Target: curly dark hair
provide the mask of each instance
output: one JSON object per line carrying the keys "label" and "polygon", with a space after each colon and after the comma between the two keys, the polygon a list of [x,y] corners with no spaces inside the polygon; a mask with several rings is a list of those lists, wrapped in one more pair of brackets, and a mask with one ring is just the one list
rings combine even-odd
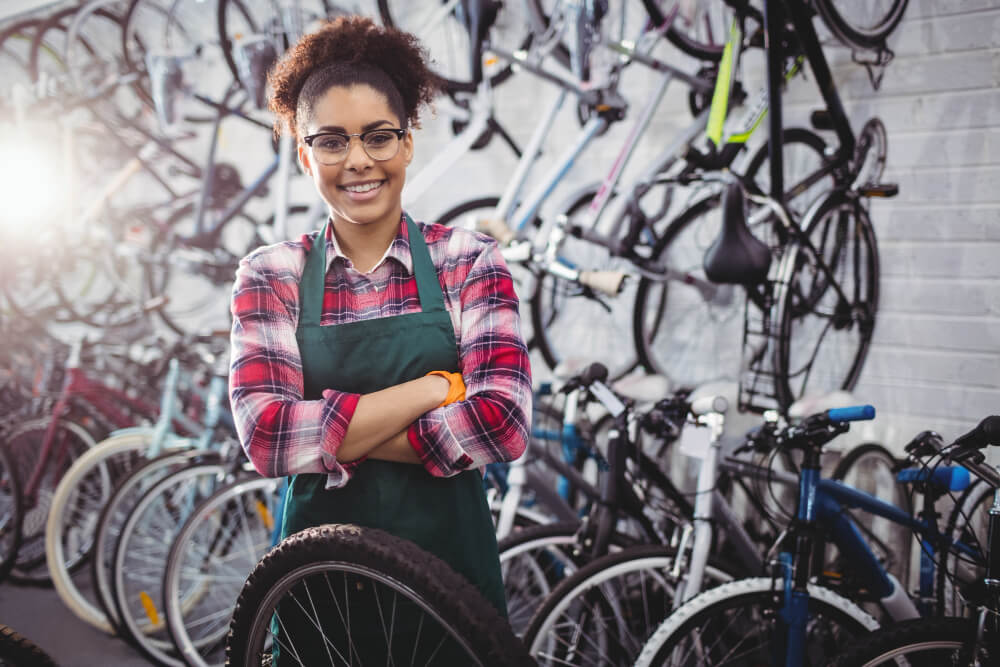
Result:
{"label": "curly dark hair", "polygon": [[366,84],[385,95],[390,108],[398,115],[404,127],[419,127],[419,112],[422,105],[430,103],[441,86],[439,78],[429,69],[427,53],[415,36],[397,29],[378,25],[368,18],[357,16],[343,16],[328,22],[320,29],[301,38],[280,60],[269,74],[269,82],[273,91],[268,104],[276,117],[276,132],[289,131],[300,138],[305,122],[309,117],[317,100],[331,87]]}

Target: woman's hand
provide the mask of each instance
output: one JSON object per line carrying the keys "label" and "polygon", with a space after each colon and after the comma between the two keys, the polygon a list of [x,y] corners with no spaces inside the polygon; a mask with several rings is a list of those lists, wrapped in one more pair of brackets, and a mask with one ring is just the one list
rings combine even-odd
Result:
{"label": "woman's hand", "polygon": [[465,400],[465,396],[466,388],[461,374],[457,372],[437,371],[431,371],[427,376],[435,376],[444,378],[448,381],[449,385],[447,394],[438,407],[442,407],[452,403]]}

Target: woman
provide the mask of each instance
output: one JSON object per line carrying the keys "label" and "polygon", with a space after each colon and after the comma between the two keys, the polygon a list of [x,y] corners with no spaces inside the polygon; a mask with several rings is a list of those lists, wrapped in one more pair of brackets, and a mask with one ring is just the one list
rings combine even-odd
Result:
{"label": "woman", "polygon": [[296,135],[299,162],[330,209],[323,231],[256,250],[241,262],[234,285],[230,393],[240,439],[255,468],[264,476],[291,476],[281,536],[324,523],[351,523],[384,529],[437,555],[470,580],[502,612],[506,611],[494,532],[482,485],[481,466],[518,457],[526,447],[531,401],[529,362],[519,330],[518,305],[510,275],[495,244],[487,237],[459,229],[414,223],[401,209],[401,192],[415,147],[410,129],[418,125],[420,107],[432,99],[437,83],[414,36],[357,17],[343,17],[304,37],[285,55],[271,75],[271,107],[283,129]]}

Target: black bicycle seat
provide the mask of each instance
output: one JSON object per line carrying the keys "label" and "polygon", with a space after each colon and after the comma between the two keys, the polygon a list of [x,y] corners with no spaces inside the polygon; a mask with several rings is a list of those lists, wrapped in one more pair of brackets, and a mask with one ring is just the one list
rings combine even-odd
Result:
{"label": "black bicycle seat", "polygon": [[757,285],[766,280],[771,260],[771,252],[769,247],[754,236],[747,227],[743,193],[739,183],[732,183],[727,186],[722,199],[722,231],[706,252],[703,261],[703,266],[709,281],[722,284]]}

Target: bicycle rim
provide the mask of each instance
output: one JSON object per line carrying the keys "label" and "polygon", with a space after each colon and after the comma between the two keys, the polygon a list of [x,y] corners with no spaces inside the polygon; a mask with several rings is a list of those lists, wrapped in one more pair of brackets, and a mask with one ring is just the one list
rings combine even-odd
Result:
{"label": "bicycle rim", "polygon": [[184,524],[171,547],[164,579],[164,600],[166,617],[172,639],[187,664],[205,666],[224,662],[225,640],[231,616],[246,576],[270,547],[276,520],[280,519],[277,490],[279,479],[256,479],[236,483],[219,491],[199,506]]}
{"label": "bicycle rim", "polygon": [[[783,260],[775,286],[776,296],[775,325],[779,329],[775,352],[776,386],[779,404],[786,407],[806,394],[820,394],[841,389],[848,390],[853,388],[860,374],[873,334],[878,303],[878,256],[873,230],[864,207],[841,192],[834,192],[810,211],[806,233],[816,250],[816,254],[797,243],[792,244]],[[820,256],[829,268],[840,290],[835,289],[817,261]]]}

